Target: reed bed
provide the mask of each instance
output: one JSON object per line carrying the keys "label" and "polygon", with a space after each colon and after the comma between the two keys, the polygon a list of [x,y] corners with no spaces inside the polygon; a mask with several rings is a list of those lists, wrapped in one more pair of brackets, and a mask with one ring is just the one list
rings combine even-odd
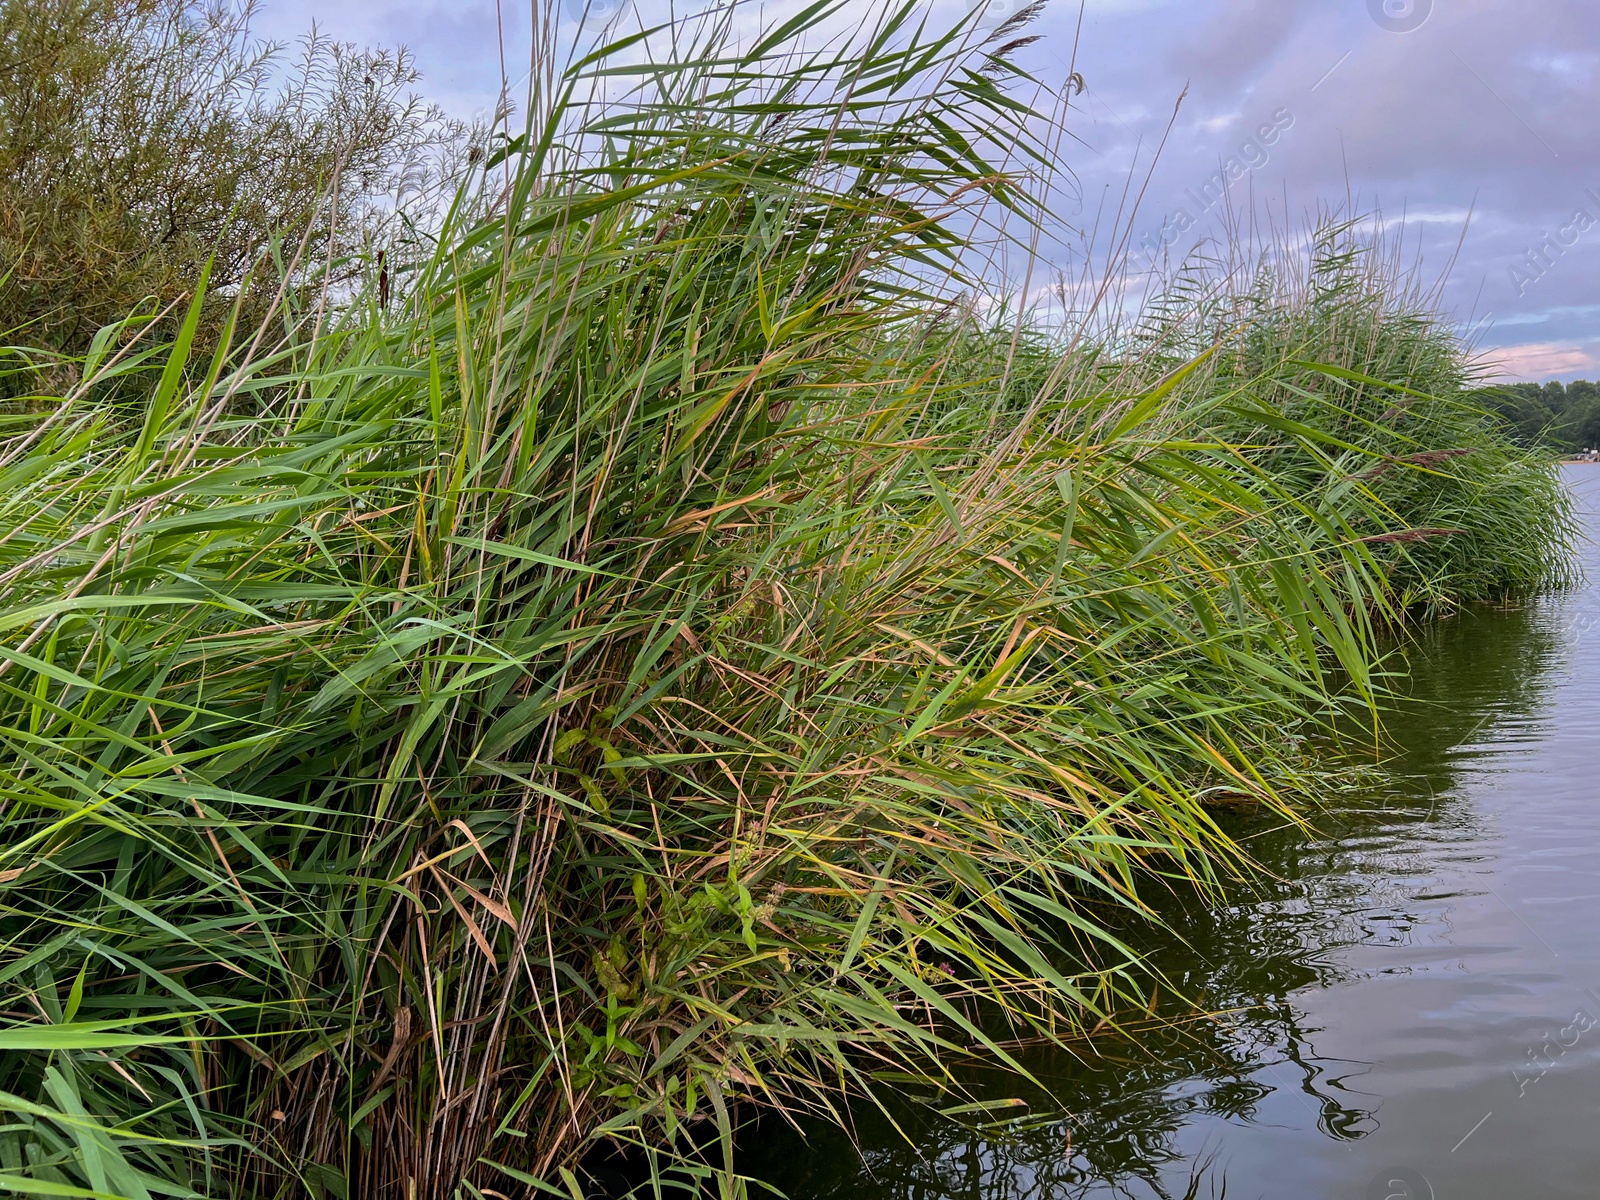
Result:
{"label": "reed bed", "polygon": [[[210,361],[190,361],[192,319],[159,351],[108,330],[70,391],[13,405],[0,461],[0,974],[8,1023],[0,1032],[0,1189],[47,1195],[445,1198],[598,1194],[585,1166],[598,1146],[626,1148],[643,1194],[742,1194],[732,1135],[748,1109],[832,1113],[843,1095],[914,1081],[940,1088],[962,1055],[1008,1062],[1007,1036],[1072,1037],[1146,997],[1138,953],[1109,932],[1107,913],[1143,912],[1149,887],[1212,888],[1249,866],[1213,811],[1235,799],[1295,815],[1323,778],[1303,746],[1343,711],[1379,704],[1377,630],[1412,609],[1545,584],[1560,574],[1566,515],[1547,468],[1498,441],[1452,377],[1400,356],[1349,359],[1347,330],[1278,292],[1215,327],[1195,305],[1130,352],[988,323],[974,300],[993,239],[1045,217],[1025,171],[1042,157],[1038,117],[1014,98],[1016,27],[980,45],[969,28],[931,31],[908,4],[852,40],[820,39],[837,12],[822,4],[755,39],[735,39],[732,17],[624,40],[537,80],[528,135],[505,144],[428,253],[347,304],[285,303],[273,328],[234,331]],[[1417,345],[1456,363],[1447,333],[1417,324]]]}

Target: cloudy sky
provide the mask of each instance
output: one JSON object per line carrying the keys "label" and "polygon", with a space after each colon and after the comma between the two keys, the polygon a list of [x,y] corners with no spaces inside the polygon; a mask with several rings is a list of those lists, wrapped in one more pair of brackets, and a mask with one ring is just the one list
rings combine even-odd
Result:
{"label": "cloudy sky", "polygon": [[[1079,0],[1049,0],[1029,62],[1040,78],[1062,86],[1074,61],[1087,86],[1074,101],[1077,144],[1063,148],[1075,185],[1061,200],[1061,221],[1085,227],[1154,169],[1133,224],[1136,263],[1156,251],[1178,256],[1217,226],[1227,203],[1213,203],[1218,172],[1231,174],[1230,202],[1298,220],[1323,202],[1382,214],[1423,257],[1424,269],[1440,276],[1453,259],[1443,301],[1514,378],[1600,378],[1600,0],[1087,0],[1079,27]],[[301,33],[315,20],[325,33],[351,41],[408,45],[425,71],[424,93],[464,116],[492,105],[500,80],[496,5],[488,0],[265,0],[261,32],[280,37]],[[507,0],[500,21],[512,48],[526,39],[525,0]],[[1186,88],[1186,96],[1158,161],[1153,155]],[[988,0],[997,16],[1019,0]]]}

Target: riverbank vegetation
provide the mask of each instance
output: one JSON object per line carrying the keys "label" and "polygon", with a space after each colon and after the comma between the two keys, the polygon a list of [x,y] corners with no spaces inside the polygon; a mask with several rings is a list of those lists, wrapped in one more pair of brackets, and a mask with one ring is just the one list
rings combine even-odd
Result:
{"label": "riverbank vegetation", "polygon": [[393,262],[337,305],[285,285],[271,323],[235,320],[195,352],[208,294],[200,277],[175,340],[157,347],[115,326],[75,362],[76,384],[13,404],[0,454],[0,973],[9,1025],[0,1032],[0,1187],[47,1194],[431,1197],[595,1194],[585,1166],[597,1145],[626,1146],[641,1186],[738,1195],[731,1135],[747,1106],[828,1113],[844,1092],[942,1081],[961,1055],[1008,1060],[1010,1037],[1069,1038],[1147,997],[1136,951],[1108,932],[1107,912],[1142,912],[1149,888],[1208,888],[1249,866],[1213,812],[1234,801],[1295,813],[1321,786],[1308,746],[1337,715],[1381,701],[1379,629],[1562,578],[1566,503],[1547,462],[1512,447],[1467,395],[1461,347],[1345,228],[1238,275],[1183,283],[1136,321],[1056,326],[1000,303],[986,264],[1046,221],[1052,126],[1021,104],[1020,21],[984,42],[973,29],[929,30],[911,5],[818,50],[836,10],[824,6],[743,39],[730,12],[536,76],[528,133],[498,146],[427,254]]}

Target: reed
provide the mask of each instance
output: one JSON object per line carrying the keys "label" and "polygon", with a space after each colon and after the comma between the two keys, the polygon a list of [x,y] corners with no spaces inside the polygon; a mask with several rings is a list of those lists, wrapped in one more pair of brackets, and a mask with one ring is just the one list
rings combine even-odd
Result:
{"label": "reed", "polygon": [[[968,29],[928,30],[908,4],[851,41],[816,37],[839,10],[820,4],[754,41],[736,39],[732,15],[610,46],[538,81],[530,130],[490,163],[487,198],[460,206],[431,255],[340,310],[283,313],[284,340],[235,331],[210,362],[190,362],[188,329],[159,354],[99,338],[74,391],[16,405],[0,456],[0,974],[9,1023],[0,1033],[0,1188],[52,1195],[466,1197],[584,1193],[584,1157],[603,1142],[633,1149],[643,1190],[741,1194],[731,1144],[741,1105],[828,1113],[844,1094],[918,1080],[938,1088],[965,1054],[1008,1062],[1006,1030],[1063,1038],[1143,998],[1137,952],[1108,931],[1107,912],[1142,912],[1148,886],[1213,887],[1248,864],[1212,813],[1229,796],[1293,813],[1321,778],[1297,740],[1377,696],[1375,627],[1402,620],[1411,595],[1456,596],[1458,576],[1417,564],[1441,479],[1487,457],[1423,458],[1459,444],[1447,419],[1364,443],[1346,420],[1438,379],[1361,377],[1344,362],[1244,352],[1225,338],[1128,358],[985,324],[972,301],[1000,214],[1042,220],[1024,177],[1036,119],[1008,93],[1017,28],[981,46]],[[1558,493],[1523,515],[1549,549],[1563,536]],[[1512,455],[1448,395],[1487,452]]]}

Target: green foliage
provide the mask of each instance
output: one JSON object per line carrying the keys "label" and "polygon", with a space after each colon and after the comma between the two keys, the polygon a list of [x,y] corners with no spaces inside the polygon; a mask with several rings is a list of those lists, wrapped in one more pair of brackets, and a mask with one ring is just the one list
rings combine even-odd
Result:
{"label": "green foliage", "polygon": [[[0,0],[0,253],[7,271],[0,283],[0,330],[30,346],[82,354],[96,330],[140,308],[178,302],[195,284],[202,266],[214,256],[215,327],[276,233],[290,229],[297,240],[282,250],[299,279],[382,236],[397,201],[405,203],[466,133],[409,94],[417,75],[408,57],[310,38],[290,64],[282,47],[254,41],[248,31],[254,3],[236,6],[217,0]],[[259,320],[280,280],[269,264],[269,280],[244,310]]]}
{"label": "green foliage", "polygon": [[[408,266],[397,306],[364,295],[326,324],[288,298],[286,348],[188,359],[199,298],[137,420],[102,399],[106,384],[162,361],[100,358],[81,385],[12,414],[0,467],[0,981],[15,1028],[0,1040],[0,1186],[55,1194],[438,1197],[580,1192],[583,1154],[607,1138],[636,1146],[658,1183],[735,1196],[730,1137],[740,1103],[830,1111],[841,1089],[949,1083],[949,1063],[974,1051],[1008,1064],[1007,1036],[1064,1037],[1145,998],[1135,954],[1107,931],[1152,882],[1206,889],[1247,865],[1211,810],[1234,799],[1291,811],[1320,784],[1300,745],[1348,707],[1376,701],[1374,624],[1402,619],[1399,551],[1433,513],[1429,488],[1378,495],[1393,477],[1432,480],[1438,464],[1352,440],[1353,398],[1439,378],[1360,383],[1346,366],[1205,345],[1122,361],[980,324],[962,301],[993,249],[955,231],[983,209],[1032,220],[1039,206],[996,165],[1038,152],[1002,51],[920,26],[909,4],[850,41],[806,51],[807,37],[847,8],[816,8],[741,50],[726,12],[654,48],[645,78],[626,39],[554,77],[523,137],[492,161],[504,207],[447,224],[437,254]],[[1553,547],[1562,535],[1560,500],[1529,515]],[[604,105],[573,100],[600,81],[614,89]]]}
{"label": "green foliage", "polygon": [[1600,387],[1590,381],[1579,381],[1569,384],[1554,381],[1544,384],[1520,383],[1480,389],[1474,397],[1500,417],[1518,444],[1529,447],[1542,447],[1570,453],[1600,448]]}
{"label": "green foliage", "polygon": [[[1163,365],[1206,346],[1218,347],[1204,385],[1222,408],[1215,429],[1285,487],[1308,496],[1322,489],[1360,486],[1372,508],[1354,527],[1372,547],[1400,607],[1439,610],[1560,584],[1568,578],[1573,530],[1563,489],[1544,452],[1513,444],[1477,389],[1471,357],[1448,323],[1430,308],[1431,297],[1416,278],[1396,271],[1396,257],[1380,240],[1360,236],[1360,222],[1323,217],[1307,234],[1309,253],[1287,240],[1252,262],[1231,262],[1222,270],[1189,272],[1138,333],[1138,352],[1144,362]],[[1304,429],[1316,429],[1327,441],[1308,454]],[[1247,289],[1229,286],[1239,278],[1250,280]]]}

